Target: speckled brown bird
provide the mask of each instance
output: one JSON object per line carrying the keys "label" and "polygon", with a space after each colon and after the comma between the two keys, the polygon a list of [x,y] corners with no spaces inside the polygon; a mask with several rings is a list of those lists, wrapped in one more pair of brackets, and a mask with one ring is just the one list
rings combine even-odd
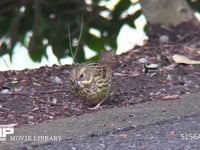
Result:
{"label": "speckled brown bird", "polygon": [[72,69],[69,76],[69,88],[72,94],[77,98],[81,100],[83,100],[84,103],[93,105],[96,104],[96,106],[88,109],[98,109],[100,106],[106,99],[108,95],[110,89],[111,83],[111,78],[112,76],[110,64],[114,55],[114,51],[108,51],[104,50],[102,52],[98,63],[87,63],[79,64]]}

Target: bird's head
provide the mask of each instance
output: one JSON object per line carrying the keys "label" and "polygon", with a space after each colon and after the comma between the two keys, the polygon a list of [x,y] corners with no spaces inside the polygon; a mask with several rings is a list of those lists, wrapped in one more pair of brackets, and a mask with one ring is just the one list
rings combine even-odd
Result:
{"label": "bird's head", "polygon": [[83,88],[84,87],[89,85],[93,82],[93,78],[94,74],[93,73],[93,69],[89,66],[87,64],[84,64],[80,65],[72,69],[69,76],[69,79],[71,83],[72,84],[77,87]]}

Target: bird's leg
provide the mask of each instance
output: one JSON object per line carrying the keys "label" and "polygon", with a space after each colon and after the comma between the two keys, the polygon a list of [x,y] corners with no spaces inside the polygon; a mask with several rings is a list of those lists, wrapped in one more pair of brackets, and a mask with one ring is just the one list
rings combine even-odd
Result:
{"label": "bird's leg", "polygon": [[105,98],[100,101],[95,107],[87,108],[90,110],[95,110],[99,109],[101,105],[107,98],[106,96]]}

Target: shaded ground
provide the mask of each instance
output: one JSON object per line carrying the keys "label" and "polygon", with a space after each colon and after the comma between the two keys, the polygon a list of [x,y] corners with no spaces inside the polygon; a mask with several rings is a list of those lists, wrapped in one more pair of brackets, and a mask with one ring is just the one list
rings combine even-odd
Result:
{"label": "shaded ground", "polygon": [[[190,65],[176,64],[172,61],[171,56],[176,53],[183,54],[188,57],[196,60],[200,58],[200,45],[196,39],[195,41],[183,44],[157,45],[148,44],[143,47],[138,47],[133,49],[129,52],[120,56],[116,56],[112,66],[113,74],[112,87],[108,99],[104,104],[103,109],[108,109],[113,107],[117,107],[139,103],[151,100],[155,100],[166,99],[166,96],[173,96],[168,99],[175,100],[179,95],[200,91],[200,65]],[[43,67],[39,69],[19,71],[0,72],[0,119],[0,124],[7,124],[14,123],[19,126],[25,124],[33,124],[60,118],[69,117],[73,115],[80,115],[84,113],[94,112],[86,108],[88,107],[82,107],[82,103],[71,96],[68,90],[68,74],[72,66],[54,66],[52,67]],[[146,58],[149,64],[153,63],[160,64],[158,68],[144,72],[144,65],[138,62],[140,58]]]}

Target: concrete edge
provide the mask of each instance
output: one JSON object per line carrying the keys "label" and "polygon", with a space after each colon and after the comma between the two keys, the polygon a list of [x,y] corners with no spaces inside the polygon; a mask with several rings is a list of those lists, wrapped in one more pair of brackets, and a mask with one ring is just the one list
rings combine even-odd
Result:
{"label": "concrete edge", "polygon": [[[61,140],[79,137],[87,136],[93,134],[100,134],[106,132],[111,132],[114,130],[120,130],[125,128],[143,126],[154,123],[184,116],[189,116],[195,114],[200,114],[200,93],[194,93],[196,94],[185,95],[180,98],[182,99],[176,100],[154,101],[138,104],[131,106],[110,109],[89,114],[85,114],[80,116],[61,119],[45,123],[38,124],[33,126],[26,126],[18,128],[15,128],[15,133],[8,138],[12,137],[16,141],[7,141],[3,143],[0,143],[0,149],[16,149],[17,147],[21,147],[26,144],[40,144],[50,142],[53,140],[60,140],[54,137],[61,137]],[[31,142],[30,139],[25,140],[16,140],[16,137],[20,137],[18,136],[31,137]],[[49,137],[47,140],[43,139],[32,139],[35,137],[41,137],[45,137],[45,136]]]}

